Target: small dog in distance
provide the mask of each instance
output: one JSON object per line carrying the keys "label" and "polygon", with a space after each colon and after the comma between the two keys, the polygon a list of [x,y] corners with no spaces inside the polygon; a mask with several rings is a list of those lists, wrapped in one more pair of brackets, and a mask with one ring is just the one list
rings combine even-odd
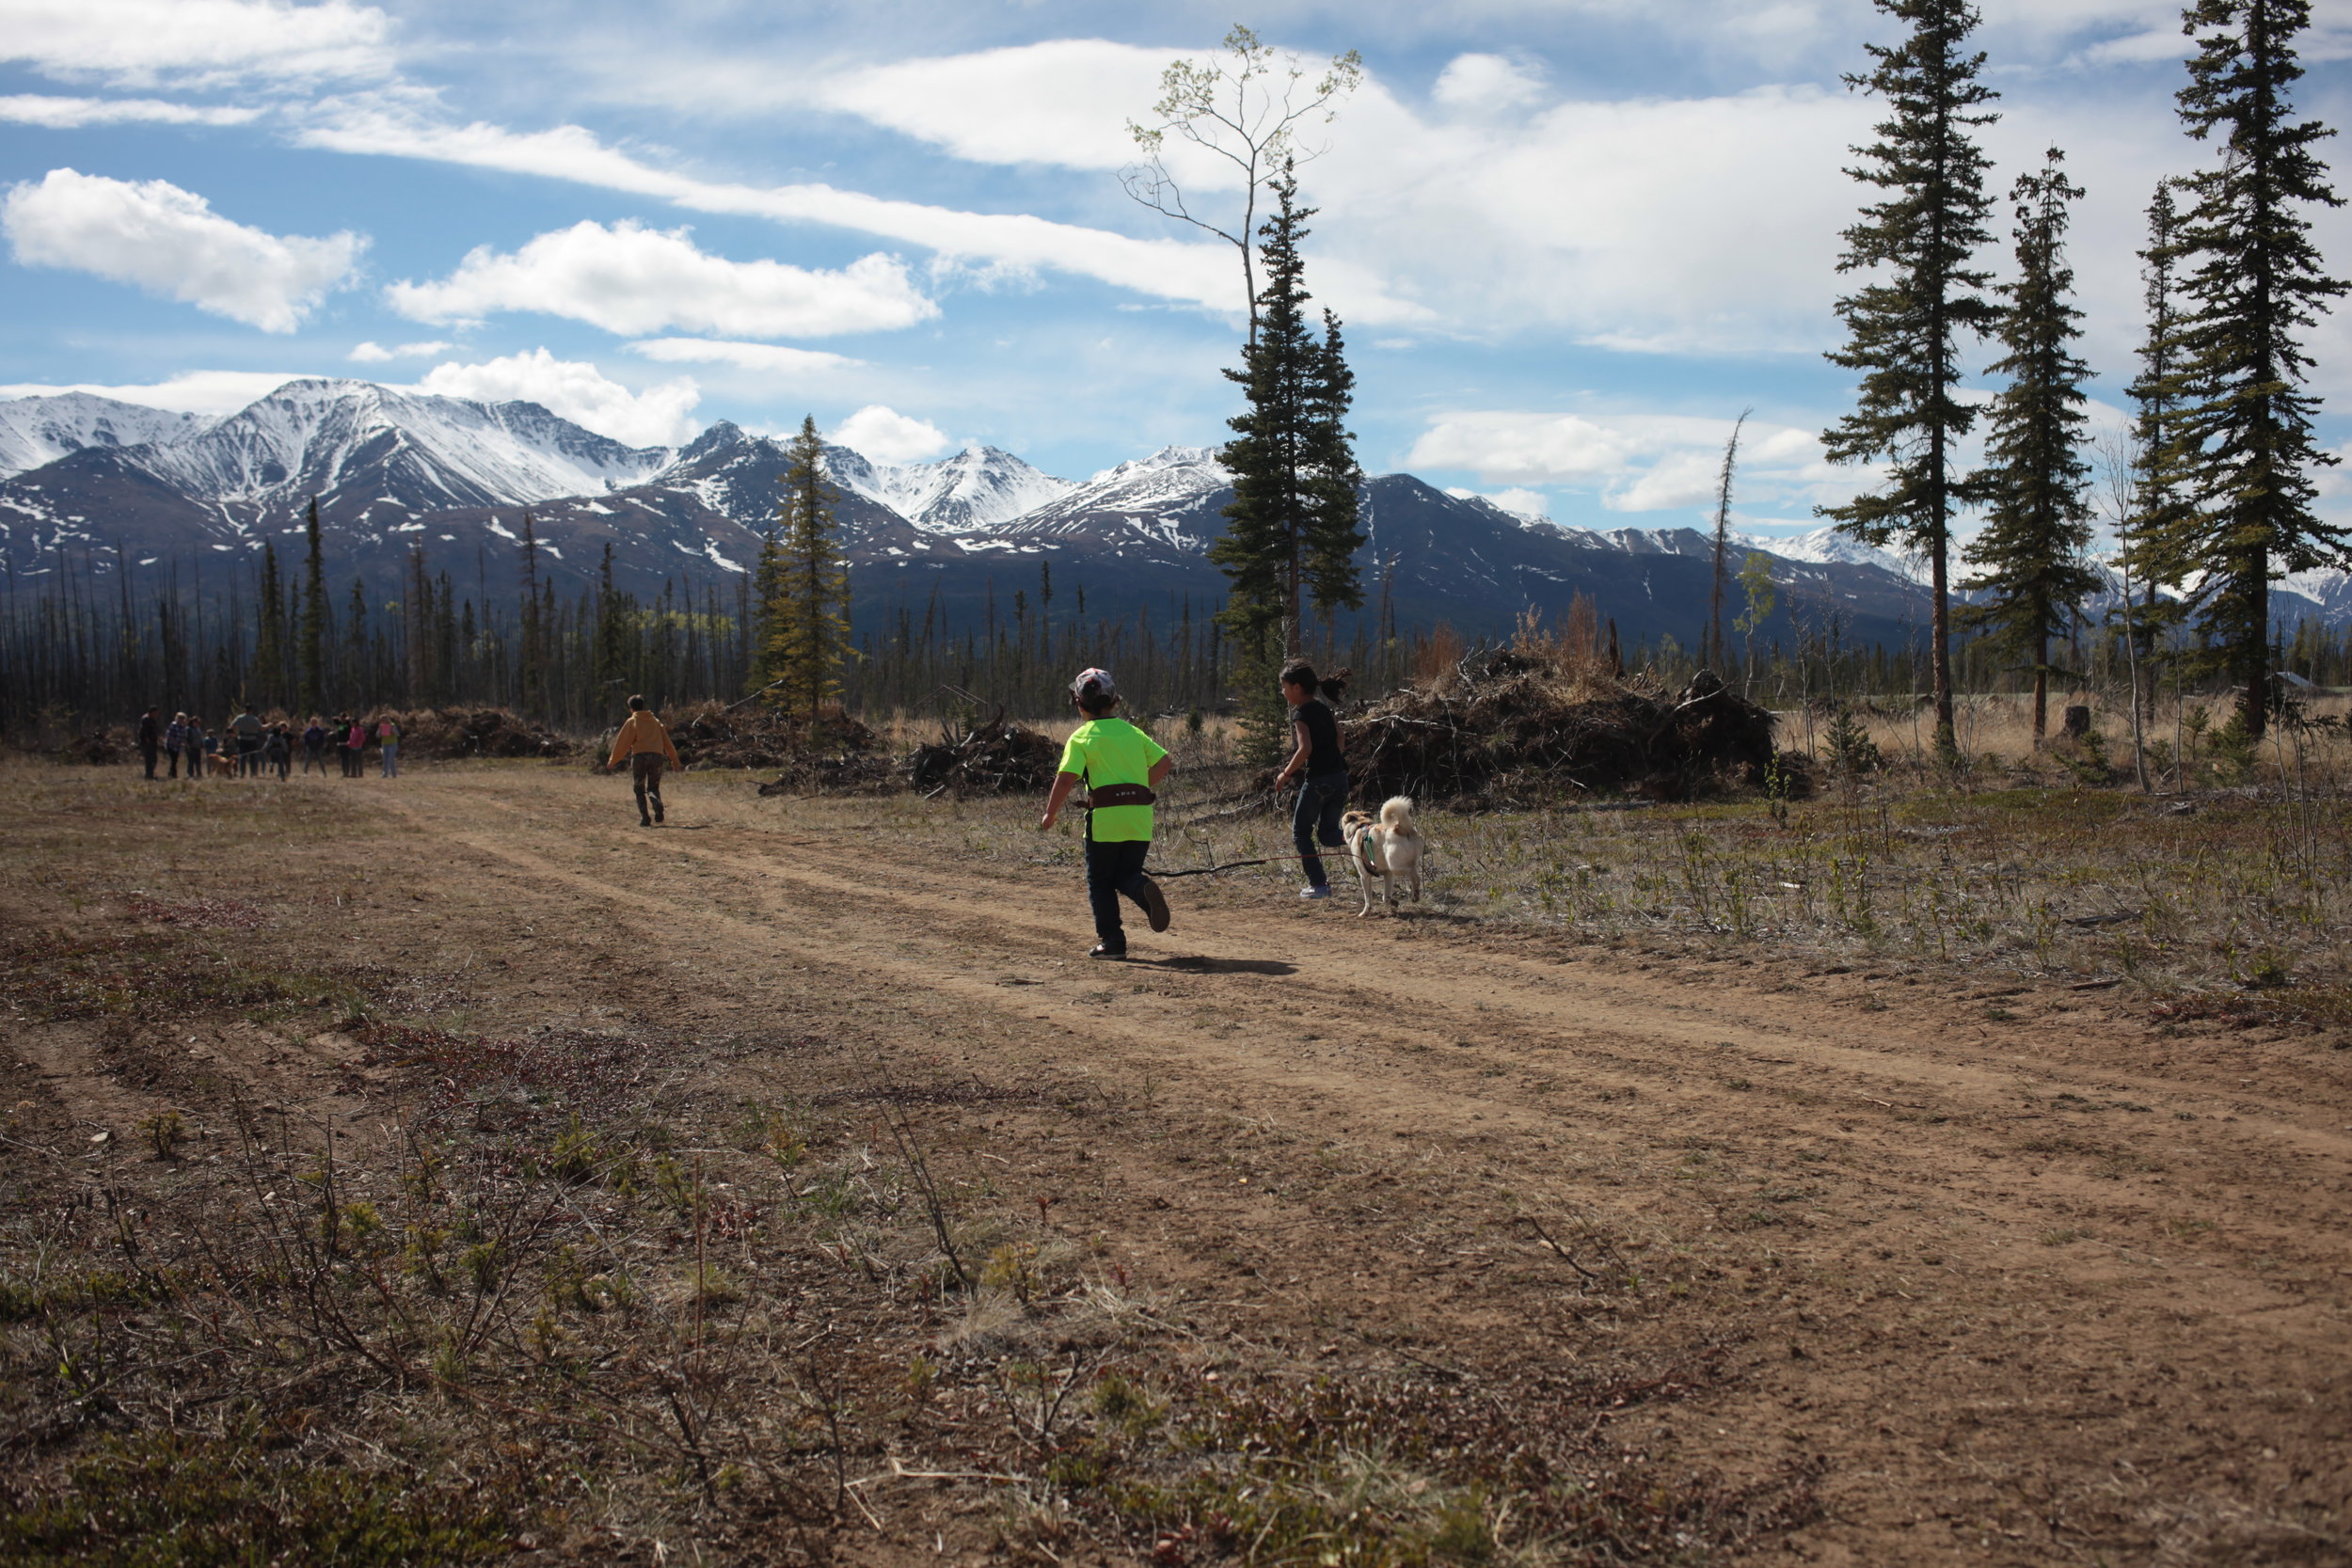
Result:
{"label": "small dog in distance", "polygon": [[1360,810],[1347,812],[1341,820],[1343,839],[1359,880],[1363,900],[1359,918],[1369,914],[1372,905],[1372,881],[1378,877],[1384,907],[1393,913],[1398,881],[1404,881],[1414,902],[1421,899],[1420,862],[1424,843],[1412,819],[1412,800],[1400,795],[1385,801],[1376,816]]}

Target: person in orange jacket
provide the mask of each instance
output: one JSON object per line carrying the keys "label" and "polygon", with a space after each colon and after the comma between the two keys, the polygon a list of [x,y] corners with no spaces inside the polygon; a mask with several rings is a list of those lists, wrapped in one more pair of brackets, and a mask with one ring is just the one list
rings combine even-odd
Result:
{"label": "person in orange jacket", "polygon": [[664,765],[682,768],[683,765],[665,727],[650,710],[642,694],[628,698],[629,716],[619,730],[608,769],[616,770],[628,762],[642,826],[650,827],[664,820],[660,784]]}

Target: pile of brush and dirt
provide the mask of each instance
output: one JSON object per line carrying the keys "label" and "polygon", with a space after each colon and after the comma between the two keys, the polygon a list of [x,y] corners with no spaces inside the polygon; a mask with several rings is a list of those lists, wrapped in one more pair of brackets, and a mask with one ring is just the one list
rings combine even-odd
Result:
{"label": "pile of brush and dirt", "polygon": [[1357,799],[1404,794],[1424,802],[1471,807],[1542,804],[1582,794],[1631,793],[1666,800],[1764,786],[1773,753],[1772,715],[1702,671],[1679,690],[1669,691],[1649,676],[1620,677],[1602,660],[1542,648],[1473,652],[1438,676],[1401,689],[1341,725]]}
{"label": "pile of brush and dirt", "polygon": [[890,787],[892,767],[880,735],[834,704],[826,704],[814,714],[790,712],[764,701],[751,700],[729,705],[708,702],[686,705],[666,715],[669,732],[682,762],[689,768],[775,769],[777,776],[761,793],[868,792]]}
{"label": "pile of brush and dirt", "polygon": [[[389,716],[400,725],[402,752],[410,759],[454,760],[472,758],[556,758],[571,756],[580,749],[577,741],[505,708],[441,708],[368,714],[370,733],[379,719]],[[289,720],[299,731],[300,720]]]}
{"label": "pile of brush and dirt", "polygon": [[946,792],[961,795],[1037,792],[1048,787],[1057,769],[1062,747],[1042,733],[1007,720],[1001,705],[990,719],[967,724],[945,724],[938,741],[918,746],[906,761],[905,775],[909,786],[928,796]]}

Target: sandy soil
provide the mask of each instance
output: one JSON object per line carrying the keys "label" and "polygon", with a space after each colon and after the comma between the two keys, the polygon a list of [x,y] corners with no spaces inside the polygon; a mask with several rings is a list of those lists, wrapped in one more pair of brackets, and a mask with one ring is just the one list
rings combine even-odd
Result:
{"label": "sandy soil", "polygon": [[[643,1021],[718,1037],[829,1042],[817,1069],[846,1099],[892,1083],[973,1086],[922,1112],[939,1144],[1169,1296],[1206,1337],[1303,1366],[1413,1366],[1461,1381],[1645,1356],[1692,1368],[1679,1399],[1629,1402],[1615,1439],[1629,1449],[1746,1479],[1819,1470],[1820,1516],[1761,1549],[1820,1563],[2352,1562],[2352,1055],[2312,1041],[2163,1024],[2093,990],[1562,943],[1413,913],[1357,921],[1352,898],[1311,908],[1264,891],[1169,883],[1177,922],[1123,965],[1089,963],[1083,895],[1072,873],[964,850],[949,806],[910,831],[904,806],[752,800],[739,781],[674,779],[669,827],[638,829],[621,782],[522,767],[421,769],[395,784],[341,787],[361,824],[326,863],[294,868],[311,899],[290,935],[320,951],[459,976],[503,1028]],[[154,1068],[106,1060],[63,1025],[13,1031],[26,1077],[86,1123],[122,1128],[175,1097]],[[230,1029],[192,1048],[276,1102],[319,1111],[364,1103],[346,1045]],[[746,1047],[688,1069],[756,1078],[761,1050]],[[1589,1274],[1641,1272],[1640,1290],[1593,1293]]]}

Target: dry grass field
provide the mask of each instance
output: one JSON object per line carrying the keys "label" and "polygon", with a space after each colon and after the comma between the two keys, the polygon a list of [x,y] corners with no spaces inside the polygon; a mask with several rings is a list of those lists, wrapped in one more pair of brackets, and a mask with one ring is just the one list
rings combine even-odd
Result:
{"label": "dry grass field", "polygon": [[[13,896],[1,913],[0,1560],[36,1562],[1284,1562],[2327,1563],[2352,1560],[2352,974],[2345,948],[2352,828],[2333,784],[2152,799],[2009,757],[1948,789],[1908,778],[1887,725],[1895,775],[1830,782],[1813,800],[1429,816],[1429,897],[1392,917],[1298,903],[1281,866],[1169,882],[1176,925],[1122,966],[1090,965],[1073,838],[1033,832],[1034,801],[761,799],[736,774],[673,779],[669,826],[639,830],[624,781],[538,764],[416,766],[401,780],[145,784],[131,772],[11,762]],[[1279,851],[1287,834],[1263,817],[1180,824],[1230,786],[1202,766],[1172,789],[1159,863],[1172,869]]]}

